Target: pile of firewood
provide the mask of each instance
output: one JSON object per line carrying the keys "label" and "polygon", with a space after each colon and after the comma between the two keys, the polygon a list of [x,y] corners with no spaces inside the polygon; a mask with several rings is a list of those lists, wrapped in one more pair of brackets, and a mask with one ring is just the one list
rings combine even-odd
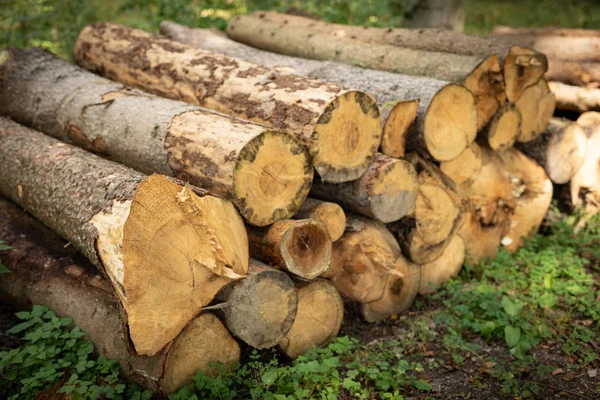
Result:
{"label": "pile of firewood", "polygon": [[[547,78],[575,83],[596,81],[597,33],[581,32],[581,50],[560,54],[535,33],[505,38],[481,37],[436,30],[382,29],[336,25],[295,16],[261,12],[232,19],[226,35],[210,30],[191,29],[166,21],[160,26],[163,37],[111,23],[99,23],[85,28],[76,41],[76,66],[38,48],[0,52],[0,190],[0,192],[41,222],[36,221],[5,200],[0,201],[0,238],[14,248],[2,259],[12,272],[0,281],[1,298],[20,307],[42,302],[61,315],[71,316],[105,356],[118,360],[125,375],[156,391],[170,393],[189,381],[198,369],[215,375],[214,362],[232,364],[240,360],[240,347],[234,337],[259,350],[277,346],[291,358],[332,341],[341,327],[345,301],[358,303],[366,322],[382,321],[407,310],[418,294],[430,294],[459,271],[465,261],[493,257],[500,245],[514,252],[539,228],[553,198],[553,183],[569,186],[574,206],[585,202],[592,210],[600,198],[600,113],[583,113],[575,123],[553,118],[558,84],[546,83]],[[576,110],[596,109],[590,96]]]}

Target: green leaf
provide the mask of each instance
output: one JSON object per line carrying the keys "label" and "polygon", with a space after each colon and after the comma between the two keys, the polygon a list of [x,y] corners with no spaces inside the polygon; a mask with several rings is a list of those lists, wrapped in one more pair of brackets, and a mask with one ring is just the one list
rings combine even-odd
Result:
{"label": "green leaf", "polygon": [[0,251],[8,250],[12,249],[12,247],[6,244],[4,241],[0,240]]}
{"label": "green leaf", "polygon": [[0,262],[0,275],[3,274],[9,273],[10,271],[9,269]]}
{"label": "green leaf", "polygon": [[521,335],[521,329],[518,327],[514,327],[508,324],[505,328],[505,338],[507,345],[511,348],[515,347],[519,342]]}
{"label": "green leaf", "polygon": [[277,369],[271,369],[263,373],[263,374],[261,378],[262,381],[265,385],[270,386],[275,383],[278,377],[278,373]]}
{"label": "green leaf", "polygon": [[496,323],[492,321],[488,321],[482,326],[481,331],[482,336],[486,338],[487,339],[489,339],[496,328]]}
{"label": "green leaf", "polygon": [[523,304],[514,302],[510,300],[507,296],[503,296],[501,303],[501,305],[506,313],[510,316],[514,316],[513,317],[517,316],[521,313],[523,306]]}
{"label": "green leaf", "polygon": [[29,319],[30,313],[26,311],[21,311],[23,312],[19,312],[15,313],[16,317],[22,320],[26,320]]}
{"label": "green leaf", "polygon": [[414,381],[414,383],[413,384],[416,389],[421,390],[428,391],[432,389],[432,386],[428,383],[425,381],[421,379]]}
{"label": "green leaf", "polygon": [[538,300],[538,304],[543,308],[553,308],[558,302],[558,298],[555,294],[547,292],[540,296]]}

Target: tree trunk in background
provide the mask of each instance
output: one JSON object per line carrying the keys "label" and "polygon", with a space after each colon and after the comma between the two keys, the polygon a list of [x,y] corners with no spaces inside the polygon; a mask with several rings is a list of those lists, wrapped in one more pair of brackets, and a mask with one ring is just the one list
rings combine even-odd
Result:
{"label": "tree trunk in background", "polygon": [[550,63],[545,78],[549,81],[558,81],[570,85],[585,86],[589,84],[595,85],[600,82],[600,62],[593,63],[587,62],[555,61]]}
{"label": "tree trunk in background", "polygon": [[465,0],[419,0],[414,8],[409,11],[402,23],[402,26],[408,28],[426,28],[437,27],[459,32],[463,32],[466,16],[465,9]]}
{"label": "tree trunk in background", "polygon": [[18,309],[30,309],[32,305],[45,304],[60,317],[70,317],[75,325],[81,328],[98,352],[103,356],[117,361],[124,376],[155,392],[171,393],[190,381],[198,369],[211,376],[217,372],[209,364],[220,362],[231,365],[240,361],[240,348],[217,319],[209,313],[203,313],[192,321],[173,341],[170,345],[153,357],[136,355],[132,348],[126,323],[127,317],[120,306],[118,297],[107,279],[103,278],[91,264],[57,235],[42,225],[10,202],[0,198],[0,239],[11,246],[11,250],[2,254],[2,261],[11,271],[0,279],[0,299]]}
{"label": "tree trunk in background", "polygon": [[200,105],[223,113],[277,128],[295,136],[307,146],[316,169],[323,181],[342,182],[356,179],[362,175],[379,147],[381,139],[381,118],[374,99],[362,92],[347,90],[335,85],[286,73],[195,48],[112,23],[98,23],[82,29],[76,45],[75,58],[79,64],[92,71],[126,84],[132,85],[162,96]]}
{"label": "tree trunk in background", "polygon": [[298,212],[294,215],[294,219],[313,219],[322,222],[325,226],[331,238],[332,242],[334,242],[340,238],[345,230],[346,222],[346,218],[345,213],[341,206],[335,203],[324,201],[312,198],[307,198]]}
{"label": "tree trunk in background", "polygon": [[600,89],[596,88],[584,88],[568,85],[558,82],[548,82],[549,87],[556,99],[556,108],[561,110],[574,111],[579,113],[583,113],[589,111],[600,111]]}
{"label": "tree trunk in background", "polygon": [[587,210],[591,213],[597,212],[600,208],[600,113],[596,112],[587,112],[580,115],[577,122],[583,129],[587,137],[587,144],[585,158],[583,164],[577,172],[571,179],[570,185],[571,195],[571,199],[574,206],[578,206],[585,205]]}
{"label": "tree trunk in background", "polygon": [[0,191],[70,242],[109,277],[127,313],[130,334],[137,353],[143,355],[154,355],[179,334],[184,327],[228,283],[246,275],[248,257],[246,235],[242,220],[229,202],[200,192],[203,197],[197,196],[190,187],[184,187],[160,175],[145,176],[121,165],[108,161],[2,118],[0,122]]}

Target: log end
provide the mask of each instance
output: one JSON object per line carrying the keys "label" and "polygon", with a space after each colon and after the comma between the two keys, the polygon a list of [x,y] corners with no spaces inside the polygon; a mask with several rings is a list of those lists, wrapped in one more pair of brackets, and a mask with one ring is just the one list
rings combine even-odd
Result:
{"label": "log end", "polygon": [[522,119],[519,109],[513,103],[508,103],[500,109],[488,127],[487,141],[490,147],[495,150],[501,151],[512,147],[520,134],[520,130]]}
{"label": "log end", "polygon": [[436,260],[428,264],[421,265],[421,277],[419,289],[419,294],[426,295],[436,292],[440,286],[447,282],[451,278],[459,273],[465,260],[465,254],[466,250],[465,243],[461,236],[457,234],[452,237],[442,255]]}
{"label": "log end", "polygon": [[331,238],[331,241],[334,242],[342,236],[344,232],[346,224],[346,216],[344,211],[341,206],[336,203],[323,201],[311,198],[309,198],[302,206],[299,212],[293,218],[306,219],[308,218],[318,220],[324,224]]}
{"label": "log end", "polygon": [[464,80],[462,84],[474,94],[477,110],[477,130],[482,129],[490,120],[506,99],[504,81],[501,65],[497,56],[493,55],[484,59]]}
{"label": "log end", "polygon": [[426,113],[424,121],[424,138],[427,149],[433,158],[439,161],[449,161],[459,156],[469,144],[475,140],[477,133],[477,109],[474,96],[468,89],[461,85],[455,84],[450,84],[445,86],[434,96]]}
{"label": "log end", "polygon": [[504,61],[504,78],[506,90],[506,96],[509,102],[516,102],[520,97],[525,89],[536,84],[543,76],[548,69],[548,61],[546,56],[533,50],[527,48],[516,46],[512,46]]}
{"label": "log end", "polygon": [[349,181],[358,179],[365,171],[372,160],[381,142],[382,131],[381,126],[381,117],[375,100],[368,94],[357,91],[346,91],[335,98],[326,108],[324,112],[319,118],[312,135],[311,154],[315,168],[323,181],[336,183]]}
{"label": "log end", "polygon": [[420,102],[417,98],[417,100],[399,101],[391,110],[384,124],[381,145],[381,152],[389,156],[398,158],[404,156],[407,140],[407,136],[410,127],[415,121]]}
{"label": "log end", "polygon": [[370,185],[371,193],[370,198],[371,212],[375,218],[385,223],[396,221],[400,219],[412,211],[414,207],[418,184],[417,174],[415,168],[410,162],[404,160],[390,159],[386,162],[384,167],[378,170],[377,179]]}
{"label": "log end", "polygon": [[522,116],[520,132],[517,138],[518,142],[528,142],[536,138],[543,132],[550,121],[554,112],[556,104],[556,100],[554,95],[550,90],[546,81],[542,78],[534,85],[524,90],[515,104]]}
{"label": "log end", "polygon": [[554,183],[561,184],[566,184],[577,172],[583,164],[585,159],[587,144],[587,136],[581,126],[577,122],[569,125],[563,130],[561,135],[554,135],[550,140],[546,153],[546,171],[549,177]]}
{"label": "log end", "polygon": [[444,173],[457,184],[468,186],[472,183],[481,170],[483,162],[483,158],[481,149],[477,143],[473,142],[456,158],[450,161],[440,163],[440,170]]}
{"label": "log end", "polygon": [[332,251],[332,242],[326,227],[321,221],[306,219],[308,220],[298,220],[287,230],[282,240],[281,255],[289,272],[309,280],[317,277],[327,270],[330,263]]}
{"label": "log end", "polygon": [[291,217],[301,206],[305,200],[311,187],[314,171],[310,157],[304,146],[295,138],[282,132],[272,131],[266,131],[251,140],[240,152],[234,173],[234,201],[241,215],[249,222],[257,226],[266,226],[279,220]]}

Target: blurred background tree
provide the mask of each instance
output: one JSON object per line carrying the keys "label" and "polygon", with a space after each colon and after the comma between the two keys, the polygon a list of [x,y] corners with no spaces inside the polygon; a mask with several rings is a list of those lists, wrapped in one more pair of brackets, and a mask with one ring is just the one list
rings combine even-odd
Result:
{"label": "blurred background tree", "polygon": [[[71,58],[73,46],[79,32],[83,27],[96,21],[109,20],[153,32],[157,31],[159,23],[165,19],[196,27],[213,27],[224,29],[229,19],[234,15],[260,10],[275,10],[284,12],[292,8],[310,13],[332,22],[359,25],[394,27],[402,25],[404,15],[414,7],[416,0],[194,0],[0,0],[0,47],[17,47],[42,46],[65,58]],[[465,31],[472,33],[487,33],[497,24],[515,26],[557,26],[600,29],[600,7],[597,0],[470,0],[465,0],[466,16]]]}

